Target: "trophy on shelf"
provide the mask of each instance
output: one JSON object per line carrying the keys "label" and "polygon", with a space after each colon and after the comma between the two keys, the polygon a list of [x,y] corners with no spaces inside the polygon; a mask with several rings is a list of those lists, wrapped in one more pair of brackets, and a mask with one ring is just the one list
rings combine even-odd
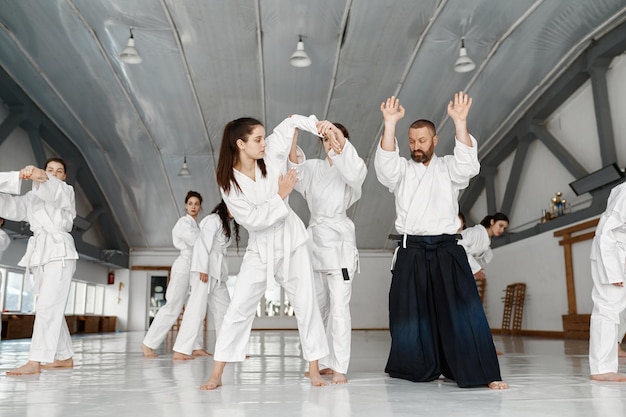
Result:
{"label": "trophy on shelf", "polygon": [[542,210],[542,222],[545,222],[560,216],[567,214],[568,208],[567,201],[561,197],[563,196],[561,192],[556,192],[554,197],[552,197],[550,201],[549,210]]}

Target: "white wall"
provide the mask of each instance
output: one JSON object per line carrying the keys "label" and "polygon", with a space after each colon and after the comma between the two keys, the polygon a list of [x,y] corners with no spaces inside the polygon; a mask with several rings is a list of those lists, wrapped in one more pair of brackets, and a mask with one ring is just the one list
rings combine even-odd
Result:
{"label": "white wall", "polygon": [[116,330],[121,331],[125,331],[129,329],[129,309],[131,304],[130,291],[130,271],[127,269],[119,269],[114,271],[115,276],[114,285],[107,285],[105,288],[104,315],[111,316],[116,316]]}

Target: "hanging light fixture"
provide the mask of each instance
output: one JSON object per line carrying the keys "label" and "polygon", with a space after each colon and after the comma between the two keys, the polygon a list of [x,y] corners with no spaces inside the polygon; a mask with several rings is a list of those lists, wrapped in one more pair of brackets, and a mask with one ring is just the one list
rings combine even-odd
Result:
{"label": "hanging light fixture", "polygon": [[177,174],[178,176],[186,178],[191,177],[191,173],[188,168],[186,160],[186,154],[184,157],[184,161],[181,169]]}
{"label": "hanging light fixture", "polygon": [[135,43],[133,33],[133,29],[134,28],[130,27],[130,36],[128,40],[127,46],[123,49],[119,56],[122,62],[129,64],[138,64],[142,62],[142,59],[135,47]]}
{"label": "hanging light fixture", "polygon": [[459,73],[463,73],[471,71],[475,69],[475,64],[472,59],[468,56],[467,51],[464,45],[464,36],[461,39],[461,48],[459,53],[459,57],[456,61],[454,66],[454,70]]}
{"label": "hanging light fixture", "polygon": [[303,42],[302,39],[302,35],[299,35],[299,40],[297,44],[297,48],[295,52],[291,55],[290,60],[290,64],[295,67],[307,67],[311,65],[311,61],[308,55],[304,50]]}

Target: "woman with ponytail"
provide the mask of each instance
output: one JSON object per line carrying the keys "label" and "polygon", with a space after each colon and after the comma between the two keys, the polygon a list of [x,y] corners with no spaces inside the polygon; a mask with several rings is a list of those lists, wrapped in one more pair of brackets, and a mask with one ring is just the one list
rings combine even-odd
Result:
{"label": "woman with ponytail", "polygon": [[234,293],[217,338],[214,357],[214,367],[210,377],[200,389],[213,390],[222,385],[222,373],[227,362],[239,362],[245,359],[246,349],[257,306],[266,289],[268,279],[275,279],[283,288],[295,311],[304,359],[308,361],[311,384],[317,386],[327,385],[319,373],[318,360],[327,356],[329,351],[321,316],[317,302],[310,258],[306,244],[307,234],[304,224],[288,205],[288,197],[298,180],[296,168],[287,170],[287,161],[296,127],[321,137],[329,129],[330,123],[326,121],[319,122],[315,116],[308,117],[293,115],[279,124],[266,140],[263,123],[251,118],[240,118],[227,124],[224,131],[217,168],[217,182],[229,211],[237,222],[249,231],[248,245],[234,289]]}
{"label": "woman with ponytail", "polygon": [[194,344],[198,337],[202,338],[204,327],[204,319],[207,309],[207,302],[213,318],[216,335],[219,335],[223,318],[230,302],[230,298],[226,284],[229,274],[226,255],[227,249],[234,239],[238,249],[239,239],[239,225],[233,221],[231,230],[231,217],[225,203],[222,199],[211,213],[200,222],[200,234],[193,248],[190,279],[191,291],[174,346],[173,360],[185,360],[194,359],[194,356],[205,356],[210,355],[204,350],[194,350]]}
{"label": "woman with ponytail", "polygon": [[[159,309],[142,343],[142,351],[145,357],[156,357],[154,350],[159,347],[167,335],[170,329],[177,319],[186,300],[190,281],[189,279],[191,263],[192,250],[200,231],[197,221],[197,217],[201,209],[202,197],[197,191],[188,191],[185,200],[185,206],[186,214],[179,219],[172,230],[173,246],[180,250],[180,254],[174,262],[171,269],[169,282],[166,293],[166,304]],[[195,343],[194,350],[202,351],[202,338],[198,337]]]}

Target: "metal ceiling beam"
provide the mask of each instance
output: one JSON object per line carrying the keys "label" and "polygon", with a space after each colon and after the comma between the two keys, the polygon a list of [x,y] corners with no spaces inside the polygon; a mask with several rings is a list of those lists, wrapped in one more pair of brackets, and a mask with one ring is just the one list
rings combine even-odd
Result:
{"label": "metal ceiling beam", "polygon": [[618,162],[614,136],[611,112],[608,96],[608,89],[606,76],[611,59],[607,58],[599,58],[590,69],[593,99],[599,143],[602,166],[606,166]]}
{"label": "metal ceiling beam", "polygon": [[469,185],[464,191],[461,195],[459,201],[459,210],[464,213],[469,213],[470,209],[472,208],[485,187],[485,178],[481,176],[477,176],[471,181]]}
{"label": "metal ceiling beam", "polygon": [[505,193],[502,200],[500,211],[511,217],[513,212],[513,205],[518,188],[530,144],[535,138],[535,137],[529,134],[520,140],[517,140],[517,145],[513,162],[507,183]]}
{"label": "metal ceiling beam", "polygon": [[17,126],[18,127],[21,122],[25,120],[26,116],[25,112],[21,109],[17,109],[14,107],[10,107],[10,113],[0,126],[0,146]]}
{"label": "metal ceiling beam", "polygon": [[498,211],[497,206],[496,199],[495,182],[495,178],[497,174],[497,166],[481,166],[481,171],[480,175],[484,178],[485,182],[487,205],[487,213],[495,213]]}
{"label": "metal ceiling beam", "polygon": [[563,145],[548,131],[544,125],[540,125],[537,123],[532,123],[530,126],[530,131],[536,135],[537,137],[551,152],[572,175],[575,178],[580,178],[588,174],[587,170],[579,163],[575,157],[571,155]]}

